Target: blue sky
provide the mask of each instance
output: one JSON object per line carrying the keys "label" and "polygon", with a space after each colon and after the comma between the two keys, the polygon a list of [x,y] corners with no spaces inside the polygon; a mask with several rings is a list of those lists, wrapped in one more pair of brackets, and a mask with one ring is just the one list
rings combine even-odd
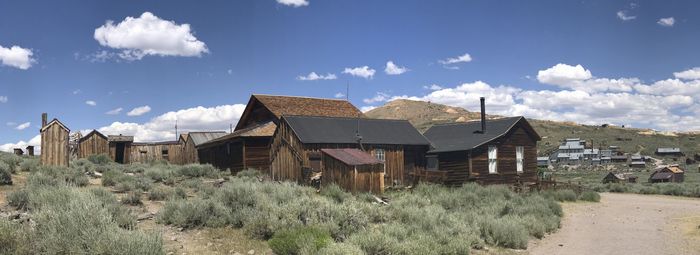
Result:
{"label": "blue sky", "polygon": [[[175,118],[183,129],[225,129],[236,120],[251,93],[310,96],[332,98],[345,91],[346,84],[350,84],[350,101],[366,110],[397,98],[427,100],[476,110],[479,96],[486,96],[491,113],[594,124],[609,123],[662,130],[699,130],[700,76],[698,42],[700,38],[700,3],[689,1],[335,1],[305,0],[189,1],[1,1],[0,16],[0,150],[36,142],[41,112],[48,112],[76,131],[96,128],[108,133],[136,134],[138,141],[171,139]],[[335,79],[303,80],[312,72]],[[355,75],[343,71],[366,66],[366,71]],[[397,67],[391,73],[385,70],[389,60]],[[139,107],[150,111],[126,114]]]}

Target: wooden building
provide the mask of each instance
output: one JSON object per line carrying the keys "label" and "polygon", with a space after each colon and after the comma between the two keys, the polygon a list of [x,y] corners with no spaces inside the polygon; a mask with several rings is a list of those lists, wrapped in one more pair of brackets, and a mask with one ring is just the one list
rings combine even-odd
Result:
{"label": "wooden building", "polygon": [[155,161],[164,160],[172,164],[183,164],[183,153],[182,144],[178,141],[167,141],[165,142],[137,143],[136,142],[131,144],[130,155],[129,154],[130,163],[134,163],[138,162],[143,163],[147,163]]}
{"label": "wooden building", "polygon": [[42,116],[42,128],[40,129],[41,141],[41,147],[42,151],[40,159],[42,165],[49,166],[69,166],[69,138],[70,130],[62,123],[58,119],[53,119],[51,122],[47,123],[47,116],[45,112]]}
{"label": "wooden building", "polygon": [[24,155],[24,151],[20,148],[14,148],[13,151],[14,154],[20,156]]}
{"label": "wooden building", "polygon": [[234,131],[227,135],[198,146],[199,153],[202,157],[202,163],[209,163],[221,169],[229,169],[234,173],[244,169],[256,169],[267,172],[270,166],[270,149],[269,144],[282,115],[311,116],[342,117],[363,117],[362,112],[346,100],[300,97],[263,95],[253,94],[250,99]]}
{"label": "wooden building", "polygon": [[513,117],[489,120],[485,120],[484,101],[482,97],[482,108],[481,121],[435,125],[428,129],[424,134],[435,148],[428,152],[431,169],[428,171],[441,175],[445,184],[456,185],[472,181],[483,184],[508,184],[537,182],[537,143],[541,138],[524,117]]}
{"label": "wooden building", "polygon": [[321,149],[322,159],[321,165],[322,167],[322,186],[326,186],[333,183],[353,193],[362,192],[370,192],[380,194],[384,192],[384,166],[382,162],[370,154],[358,149]]}
{"label": "wooden building", "polygon": [[602,182],[603,184],[610,183],[636,183],[637,177],[633,175],[630,173],[616,173],[610,172],[603,178]]}
{"label": "wooden building", "polygon": [[131,149],[133,142],[133,136],[113,135],[109,135],[108,138],[109,153],[110,157],[114,162],[124,164],[130,163]]}
{"label": "wooden building", "polygon": [[32,145],[26,147],[27,154],[28,156],[32,156],[36,155],[34,153],[34,146],[30,146]]}
{"label": "wooden building", "polygon": [[430,142],[424,137],[406,120],[396,120],[303,116],[283,116],[272,138],[270,153],[270,176],[275,180],[287,180],[305,183],[312,173],[323,172],[322,157],[321,149],[355,148],[367,152],[384,163],[383,171],[386,185],[400,185],[410,183],[410,174],[414,171],[419,171],[425,169],[425,153],[429,148]]}
{"label": "wooden building", "polygon": [[[186,135],[185,142],[182,149],[182,163],[187,164],[200,163],[199,156],[199,154],[196,147],[209,141],[226,135],[226,132],[222,131],[214,131],[212,132],[190,132]],[[202,163],[206,162],[201,162]]]}
{"label": "wooden building", "polygon": [[670,165],[658,168],[653,172],[651,174],[649,178],[649,182],[652,183],[676,182],[684,182],[684,170],[677,165]]}
{"label": "wooden building", "polygon": [[91,155],[97,155],[102,154],[109,155],[109,146],[108,137],[96,130],[93,130],[85,136],[81,137],[78,142],[78,158],[86,158]]}

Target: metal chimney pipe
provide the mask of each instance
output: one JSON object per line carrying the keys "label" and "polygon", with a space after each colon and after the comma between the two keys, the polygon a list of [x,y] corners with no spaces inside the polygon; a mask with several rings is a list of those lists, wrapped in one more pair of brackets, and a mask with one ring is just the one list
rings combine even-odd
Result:
{"label": "metal chimney pipe", "polygon": [[481,115],[481,132],[484,133],[485,133],[486,126],[486,122],[485,105],[485,99],[484,97],[480,97]]}
{"label": "metal chimney pipe", "polygon": [[47,124],[47,117],[48,119],[47,113],[42,113],[42,126],[41,126],[42,128],[46,126]]}

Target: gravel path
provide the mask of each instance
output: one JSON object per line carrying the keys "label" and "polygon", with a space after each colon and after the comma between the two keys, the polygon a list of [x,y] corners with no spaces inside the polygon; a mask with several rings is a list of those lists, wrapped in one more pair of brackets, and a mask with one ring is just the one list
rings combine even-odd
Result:
{"label": "gravel path", "polygon": [[700,254],[700,199],[629,194],[603,193],[601,203],[567,203],[563,205],[565,214],[561,229],[552,235],[548,236],[541,240],[532,241],[529,246],[529,253],[533,255],[548,254],[572,255],[577,254],[679,254]]}

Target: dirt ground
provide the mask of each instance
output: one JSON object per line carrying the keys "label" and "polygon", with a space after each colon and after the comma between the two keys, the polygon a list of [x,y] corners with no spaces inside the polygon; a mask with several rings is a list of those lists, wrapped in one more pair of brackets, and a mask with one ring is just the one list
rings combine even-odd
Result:
{"label": "dirt ground", "polygon": [[531,255],[546,254],[573,255],[582,254],[700,254],[700,199],[664,196],[655,196],[631,194],[601,193],[601,203],[567,203],[563,204],[565,216],[562,222],[562,227],[559,231],[540,240],[535,240],[530,243],[528,251]]}

